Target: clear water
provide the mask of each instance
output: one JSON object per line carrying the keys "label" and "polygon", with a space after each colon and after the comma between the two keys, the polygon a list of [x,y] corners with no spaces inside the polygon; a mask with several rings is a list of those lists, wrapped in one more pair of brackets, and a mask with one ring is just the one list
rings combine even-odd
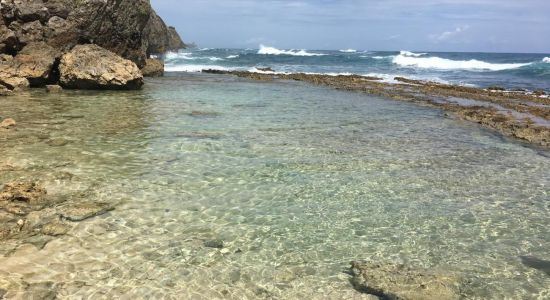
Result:
{"label": "clear water", "polygon": [[[0,165],[8,163],[24,170],[0,173],[1,182],[22,176],[43,179],[51,195],[91,189],[87,199],[121,202],[114,212],[80,223],[68,235],[52,241],[41,251],[27,244],[9,257],[0,258],[0,287],[10,285],[13,290],[24,290],[22,282],[60,282],[60,299],[88,298],[255,299],[350,299],[361,297],[351,286],[344,271],[351,260],[362,259],[443,270],[464,277],[464,297],[478,299],[548,299],[550,295],[550,276],[522,265],[519,255],[532,255],[549,261],[550,237],[550,154],[500,137],[469,123],[446,118],[441,111],[365,95],[287,82],[260,83],[231,77],[188,74],[150,80],[143,92],[69,92],[56,96],[34,91],[26,97],[1,98],[0,114],[18,119],[21,139],[2,142]],[[42,133],[71,141],[63,147],[50,147],[37,137]],[[204,247],[204,240],[222,239],[226,246],[222,250]],[[72,182],[54,179],[61,171],[75,174]]]}
{"label": "clear water", "polygon": [[521,88],[531,90],[542,89],[550,92],[550,54],[462,53],[446,53],[436,52],[416,53],[393,51],[362,51],[350,52],[314,50],[286,50],[264,48],[258,49],[191,49],[183,50],[179,53],[170,53],[165,57],[168,70],[176,72],[199,72],[203,69],[238,70],[256,71],[260,67],[270,67],[276,72],[304,72],[326,74],[354,74],[380,77],[389,82],[395,82],[392,78],[399,76],[415,79],[436,81],[445,83],[476,86],[480,87],[499,86],[511,89]]}

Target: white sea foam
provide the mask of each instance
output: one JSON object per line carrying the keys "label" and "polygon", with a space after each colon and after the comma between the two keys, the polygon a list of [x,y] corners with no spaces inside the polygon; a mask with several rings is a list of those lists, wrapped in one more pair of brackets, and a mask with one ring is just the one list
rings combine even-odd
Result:
{"label": "white sea foam", "polygon": [[[393,58],[396,56],[374,56],[370,57],[370,58],[378,60],[381,60]],[[368,57],[370,56],[366,56],[364,57]]]}
{"label": "white sea foam", "polygon": [[546,63],[550,63],[550,57],[547,57],[543,58],[542,62]]}
{"label": "white sea foam", "polygon": [[260,44],[260,48],[257,54],[264,55],[280,55],[301,56],[324,56],[325,54],[314,53],[310,53],[305,50],[282,50],[272,47],[265,46]]}
{"label": "white sea foam", "polygon": [[239,55],[230,55],[225,58],[227,59],[234,59],[239,57]]}
{"label": "white sea foam", "polygon": [[204,60],[217,61],[221,61],[225,59],[218,57],[203,57],[197,56],[199,57],[194,57],[192,53],[184,52],[170,52],[166,53],[165,58],[167,61],[176,60]]}
{"label": "white sea foam", "polygon": [[340,52],[345,53],[355,53],[358,51],[354,49],[346,49],[344,50],[339,50]]}
{"label": "white sea foam", "polygon": [[165,55],[165,59],[169,60],[182,59],[194,59],[190,56],[192,56],[192,53],[182,52],[167,52]]}
{"label": "white sea foam", "polygon": [[408,51],[400,51],[400,55],[404,56],[413,57],[420,57],[428,54],[426,53],[416,53]]}
{"label": "white sea foam", "polygon": [[436,57],[413,57],[400,54],[393,59],[393,63],[401,66],[427,69],[450,70],[483,70],[498,71],[510,69],[514,69],[529,65],[531,63],[512,63],[502,64],[490,63],[478,60],[458,61]]}

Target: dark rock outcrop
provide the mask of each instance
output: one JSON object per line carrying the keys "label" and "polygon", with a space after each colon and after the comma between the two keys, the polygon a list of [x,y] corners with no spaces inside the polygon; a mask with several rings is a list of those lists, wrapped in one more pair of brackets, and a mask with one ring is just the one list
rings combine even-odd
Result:
{"label": "dark rock outcrop", "polygon": [[62,57],[59,65],[60,77],[60,83],[64,88],[75,89],[112,89],[116,90],[127,89],[139,89],[143,84],[143,77],[140,71],[132,61],[121,58],[112,52],[93,44],[87,45],[78,45]]}

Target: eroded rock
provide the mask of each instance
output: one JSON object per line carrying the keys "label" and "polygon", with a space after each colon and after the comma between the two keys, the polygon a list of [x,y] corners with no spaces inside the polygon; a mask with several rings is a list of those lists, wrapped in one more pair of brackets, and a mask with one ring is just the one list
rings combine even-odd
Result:
{"label": "eroded rock", "polygon": [[164,74],[164,64],[161,60],[155,59],[147,59],[145,63],[145,65],[141,70],[144,77],[162,77]]}
{"label": "eroded rock", "polygon": [[46,85],[46,91],[49,93],[59,93],[63,90],[61,86],[57,85]]}
{"label": "eroded rock", "polygon": [[68,205],[61,209],[60,214],[61,218],[74,222],[82,221],[87,219],[101,215],[113,210],[114,210],[114,205],[107,203],[78,203],[74,204]]}
{"label": "eroded rock", "polygon": [[143,77],[136,64],[119,56],[112,52],[93,44],[79,45],[62,57],[59,67],[60,75],[60,82],[63,87],[71,89],[98,89],[129,90],[140,89],[143,84]]}
{"label": "eroded rock", "polygon": [[33,42],[24,47],[17,55],[14,59],[13,63],[18,75],[26,78],[33,87],[46,85],[50,81],[54,81],[57,79],[52,77],[52,73],[55,62],[59,52],[44,42]]}
{"label": "eroded rock", "polygon": [[8,119],[4,119],[1,123],[0,121],[0,128],[4,128],[7,129],[16,126],[16,124],[17,124],[15,120],[11,118],[6,118]]}
{"label": "eroded rock", "polygon": [[27,203],[32,205],[36,204],[40,204],[44,202],[47,192],[45,188],[34,182],[12,182],[10,183],[6,183],[0,193],[0,202],[4,201],[7,202],[22,202]]}
{"label": "eroded rock", "polygon": [[377,296],[383,299],[400,300],[456,300],[460,299],[460,281],[456,276],[441,274],[427,270],[413,269],[401,265],[391,264],[378,264],[367,262],[352,262],[351,270],[353,277],[351,281],[356,290],[361,292]]}
{"label": "eroded rock", "polygon": [[71,227],[69,225],[59,222],[53,222],[43,226],[41,230],[42,234],[44,234],[50,236],[60,236],[65,234],[69,231]]}

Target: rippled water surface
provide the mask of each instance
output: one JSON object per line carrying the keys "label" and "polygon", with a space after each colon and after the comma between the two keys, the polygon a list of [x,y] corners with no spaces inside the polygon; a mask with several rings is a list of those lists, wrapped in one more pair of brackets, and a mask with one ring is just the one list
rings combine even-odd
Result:
{"label": "rippled water surface", "polygon": [[[550,299],[550,275],[522,264],[519,256],[529,255],[550,261],[550,153],[504,139],[473,124],[446,118],[441,111],[364,95],[287,82],[255,82],[224,76],[194,75],[173,76],[151,80],[143,92],[67,92],[56,96],[35,91],[23,97],[0,98],[0,115],[16,118],[21,139],[2,140],[0,164],[16,165],[21,171],[0,173],[0,181],[40,177],[51,194],[80,190],[93,190],[82,197],[119,203],[114,212],[79,223],[68,235],[53,240],[41,250],[26,244],[0,260],[0,287],[10,287],[10,296],[22,296],[26,283],[58,282],[58,298],[85,298],[262,299],[360,299],[361,295],[353,290],[344,271],[352,260],[362,259],[442,270],[462,277],[464,298],[521,299]],[[66,140],[67,144],[54,147],[45,143],[40,135]],[[205,247],[204,241],[223,240],[224,249]],[[74,174],[73,180],[59,180],[58,173]]]}

